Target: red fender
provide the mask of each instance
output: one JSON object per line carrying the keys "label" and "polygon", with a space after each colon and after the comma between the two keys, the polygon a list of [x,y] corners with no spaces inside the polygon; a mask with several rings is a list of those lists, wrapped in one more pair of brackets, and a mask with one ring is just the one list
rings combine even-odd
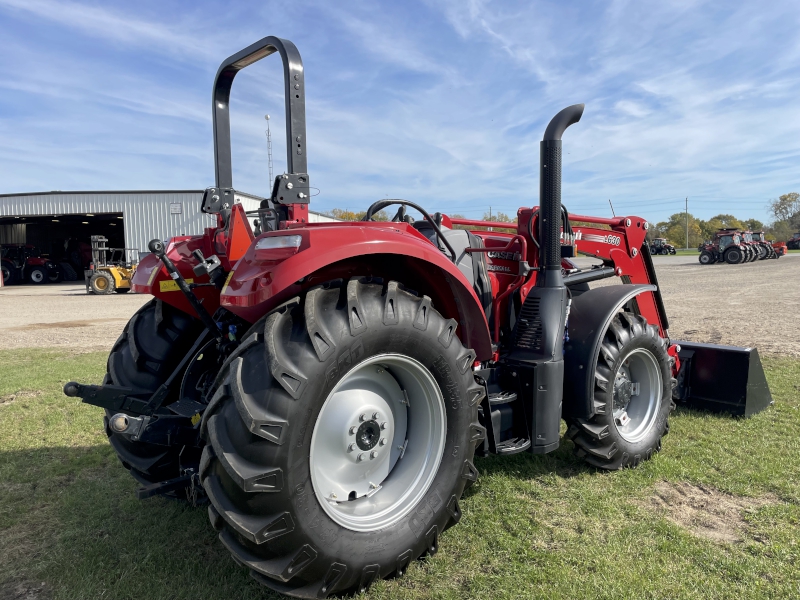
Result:
{"label": "red fender", "polygon": [[[221,295],[220,304],[249,322],[254,322],[279,303],[301,293],[304,289],[332,279],[366,275],[394,279],[432,298],[435,306],[446,318],[454,318],[459,323],[458,334],[465,345],[475,351],[479,359],[486,360],[492,357],[491,341],[486,317],[472,286],[450,259],[407,223],[353,223],[316,224],[263,234],[247,251],[231,272]],[[286,249],[256,250],[257,241],[265,237],[300,235],[301,242],[295,253],[286,258]]]}

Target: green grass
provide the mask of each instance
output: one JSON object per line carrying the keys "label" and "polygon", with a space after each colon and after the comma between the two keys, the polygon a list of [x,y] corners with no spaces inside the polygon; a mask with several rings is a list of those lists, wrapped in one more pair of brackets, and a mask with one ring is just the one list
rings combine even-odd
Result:
{"label": "green grass", "polygon": [[[439,554],[413,565],[405,578],[377,583],[365,598],[791,598],[800,594],[800,361],[770,357],[764,361],[776,404],[748,421],[680,410],[672,418],[672,429],[660,454],[638,469],[606,474],[586,468],[573,456],[568,441],[553,455],[476,459],[482,476],[462,501],[463,522],[442,536]],[[275,597],[235,565],[210,528],[204,508],[194,509],[166,499],[135,500],[136,484],[119,465],[101,430],[101,411],[60,394],[66,380],[100,381],[106,356],[97,353],[74,356],[48,350],[0,351],[0,528],[0,598],[14,597],[15,590],[44,585],[45,598],[258,599]],[[657,482],[688,482],[745,497],[769,497],[771,502],[746,511],[742,542],[732,544],[709,541],[668,520],[648,503]]]}

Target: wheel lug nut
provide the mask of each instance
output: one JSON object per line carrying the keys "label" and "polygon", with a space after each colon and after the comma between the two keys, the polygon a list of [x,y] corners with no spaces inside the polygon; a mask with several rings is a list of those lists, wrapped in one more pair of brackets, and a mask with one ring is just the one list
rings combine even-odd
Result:
{"label": "wheel lug nut", "polygon": [[348,447],[348,452],[350,452],[354,451],[355,447],[355,444],[351,443]]}
{"label": "wheel lug nut", "polygon": [[382,422],[380,425],[381,430],[385,430],[387,427],[387,422]]}
{"label": "wheel lug nut", "polygon": [[370,454],[370,459],[373,459],[377,457],[378,456],[378,452],[376,451],[372,451]]}
{"label": "wheel lug nut", "polygon": [[357,429],[357,427],[353,426],[349,429],[349,434],[352,435],[353,435],[356,433]]}
{"label": "wheel lug nut", "polygon": [[376,420],[380,418],[380,414],[378,412],[374,412],[372,416],[373,420]]}
{"label": "wheel lug nut", "polygon": [[365,457],[365,455],[364,453],[360,453],[357,458],[358,461],[363,461]]}
{"label": "wheel lug nut", "polygon": [[364,421],[367,419],[366,414],[362,413],[359,417],[359,420],[363,422]]}
{"label": "wheel lug nut", "polygon": [[379,443],[380,446],[384,446],[387,443],[385,438],[382,438]]}

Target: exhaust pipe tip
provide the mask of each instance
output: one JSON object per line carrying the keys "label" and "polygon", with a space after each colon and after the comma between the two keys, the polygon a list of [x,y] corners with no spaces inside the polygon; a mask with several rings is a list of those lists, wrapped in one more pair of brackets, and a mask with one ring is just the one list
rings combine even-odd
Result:
{"label": "exhaust pipe tip", "polygon": [[563,134],[568,127],[580,121],[586,104],[581,103],[569,106],[563,109],[552,118],[545,131],[542,141],[546,141],[561,140]]}

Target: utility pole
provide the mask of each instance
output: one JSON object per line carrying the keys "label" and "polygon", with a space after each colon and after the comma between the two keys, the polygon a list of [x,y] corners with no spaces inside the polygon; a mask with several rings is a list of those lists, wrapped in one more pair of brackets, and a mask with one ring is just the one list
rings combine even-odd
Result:
{"label": "utility pole", "polygon": [[688,205],[688,197],[686,197],[685,202],[685,207],[686,229],[686,250],[690,249],[689,248],[689,228]]}
{"label": "utility pole", "polygon": [[270,117],[268,114],[264,116],[267,123],[267,127],[266,134],[267,140],[268,158],[269,180],[269,190],[271,191],[274,180],[273,173],[272,147],[270,127],[269,123]]}

